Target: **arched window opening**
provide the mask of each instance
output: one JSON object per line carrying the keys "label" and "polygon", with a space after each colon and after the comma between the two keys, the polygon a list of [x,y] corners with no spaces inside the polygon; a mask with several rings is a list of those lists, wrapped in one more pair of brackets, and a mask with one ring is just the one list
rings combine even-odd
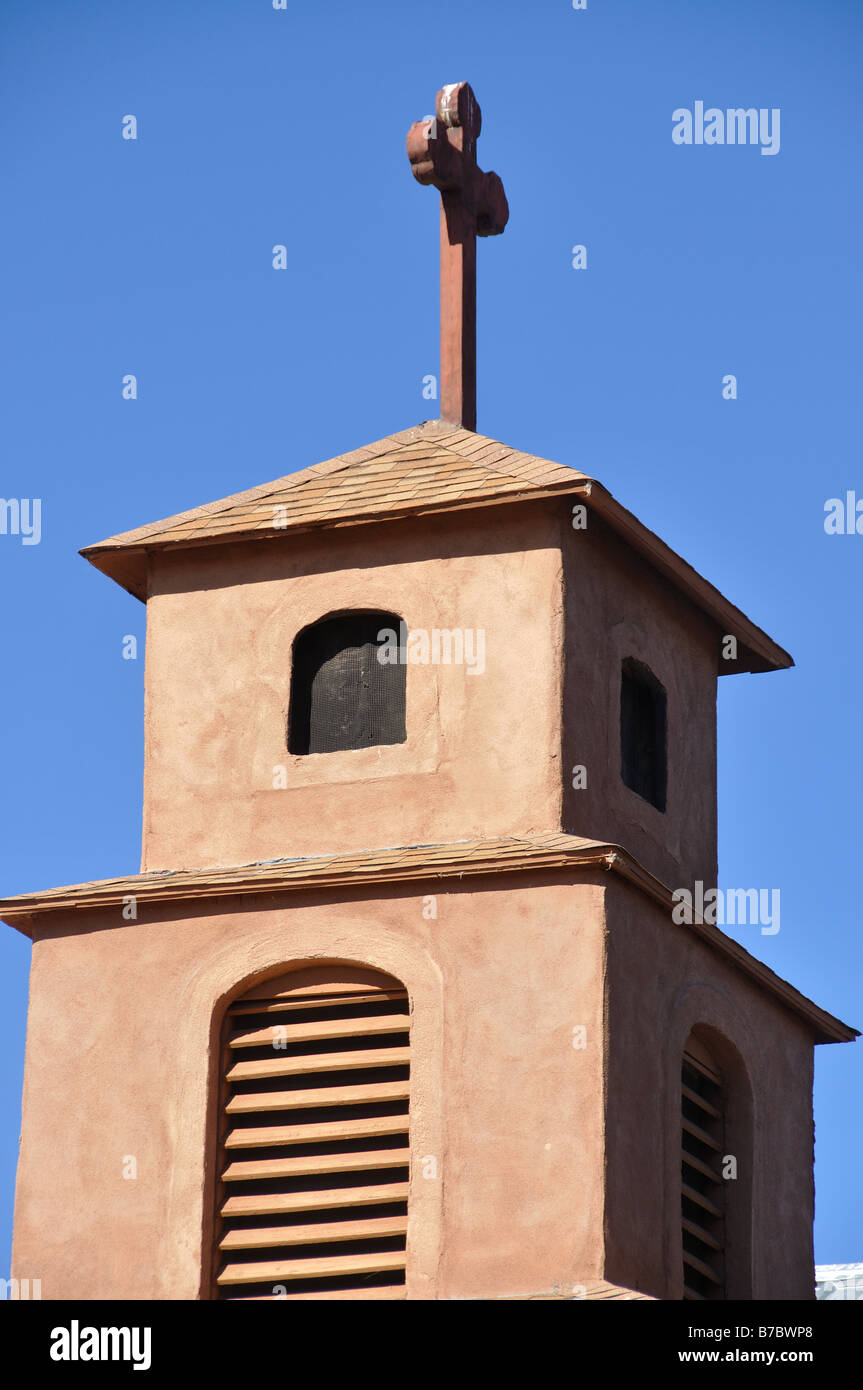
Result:
{"label": "arched window opening", "polygon": [[297,754],[322,753],[400,743],[406,740],[405,712],[406,666],[402,661],[380,660],[382,653],[393,656],[393,645],[378,639],[383,630],[400,634],[400,617],[388,612],[354,612],[324,619],[302,630],[294,641],[288,731],[288,751]]}
{"label": "arched window opening", "polygon": [[666,809],[667,755],[666,746],[666,692],[647,666],[632,659],[625,659],[622,667],[620,705],[621,753],[621,775],[625,785],[662,811]]}
{"label": "arched window opening", "polygon": [[405,1296],[409,1145],[409,1007],[405,989],[396,979],[372,970],[333,966],[299,969],[255,987],[228,1007],[224,1030],[213,1297],[220,1299],[399,1299]]}
{"label": "arched window opening", "polygon": [[682,1146],[681,1222],[682,1226],[684,1300],[722,1300],[726,1299],[726,1213],[725,1208],[726,1186],[721,1169],[725,1140],[725,1099],[723,1076],[711,1053],[696,1035],[690,1035],[684,1048],[681,1076]]}

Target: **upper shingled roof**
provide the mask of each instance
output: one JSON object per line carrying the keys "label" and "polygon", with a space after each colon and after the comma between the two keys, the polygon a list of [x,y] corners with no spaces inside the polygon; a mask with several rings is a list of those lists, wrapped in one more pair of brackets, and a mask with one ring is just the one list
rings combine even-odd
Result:
{"label": "upper shingled roof", "polygon": [[736,635],[740,649],[739,660],[722,662],[723,672],[776,669],[793,665],[792,658],[620,504],[596,480],[573,468],[529,454],[444,421],[431,421],[246,491],[116,536],[84,549],[82,555],[138,598],[147,598],[147,551],[260,539],[277,539],[289,531],[329,528],[568,494],[578,496],[727,633]]}
{"label": "upper shingled roof", "polygon": [[571,468],[523,452],[446,422],[431,421],[249,490],[113,537],[81,552],[89,558],[110,548],[196,542],[207,538],[232,539],[262,532],[273,533],[276,510],[280,529],[316,526],[365,516],[379,517],[483,499],[570,490],[575,482],[587,480],[585,475]]}

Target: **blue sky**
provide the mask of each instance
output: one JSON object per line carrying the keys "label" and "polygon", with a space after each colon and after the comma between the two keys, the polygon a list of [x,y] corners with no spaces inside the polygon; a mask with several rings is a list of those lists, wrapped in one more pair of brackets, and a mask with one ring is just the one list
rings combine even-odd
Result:
{"label": "blue sky", "polygon": [[[4,677],[0,689],[3,790],[0,891],[6,894],[134,872],[139,868],[143,661],[122,660],[123,636],[144,637],[145,608],[76,556],[83,544],[265,481],[418,422],[436,411],[421,395],[422,377],[437,372],[437,195],[414,184],[403,147],[407,124],[429,112],[442,83],[470,79],[484,110],[479,162],[503,175],[512,213],[505,236],[479,243],[479,430],[592,474],[795,655],[793,671],[723,679],[719,699],[720,885],[780,887],[783,922],[778,936],[731,928],[747,947],[824,1007],[860,1027],[859,804],[863,759],[858,696],[863,676],[859,602],[863,536],[826,536],[824,502],[863,485],[859,439],[862,7],[849,0],[593,1],[580,13],[566,0],[301,4],[298,0],[148,0],[148,4],[6,0],[0,20],[0,171],[6,212],[0,230],[6,285],[0,401],[3,497],[42,498],[41,543],[0,534]],[[860,1044],[816,1049],[816,1257],[821,1262],[863,1260],[861,1055]],[[29,942],[0,927],[0,1275],[7,1272],[26,1012]],[[781,148],[674,145],[671,112],[695,104],[781,109]],[[572,245],[588,246],[587,270],[572,270]],[[121,399],[125,374],[138,376],[138,400]],[[120,138],[125,114],[137,116],[138,140]],[[288,247],[288,269],[272,270],[274,244]],[[722,378],[737,376],[738,399],[722,399]]]}

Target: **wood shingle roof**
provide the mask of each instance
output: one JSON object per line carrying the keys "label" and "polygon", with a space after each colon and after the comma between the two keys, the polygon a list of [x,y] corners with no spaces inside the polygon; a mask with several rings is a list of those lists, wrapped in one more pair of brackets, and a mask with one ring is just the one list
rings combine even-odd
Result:
{"label": "wood shingle roof", "polygon": [[81,551],[89,559],[104,551],[122,547],[234,539],[255,534],[343,522],[360,518],[381,518],[473,501],[570,491],[588,478],[576,470],[523,452],[445,422],[431,421],[252,489],[114,537]]}
{"label": "wood shingle roof", "polygon": [[850,1041],[857,1031],[820,1008],[714,925],[698,920],[678,925],[673,919],[673,893],[622,847],[557,831],[537,834],[362,850],[333,855],[297,857],[206,869],[148,871],[118,879],[95,881],[0,899],[0,919],[28,936],[57,924],[63,929],[79,913],[85,931],[95,912],[118,909],[133,896],[140,914],[159,906],[211,903],[216,911],[216,900],[262,897],[271,904],[273,896],[314,890],[341,892],[369,885],[413,884],[448,880],[457,887],[486,875],[572,872],[574,877],[597,870],[606,871],[655,902],[674,929],[692,933],[808,1023],[817,1042]]}
{"label": "wood shingle roof", "polygon": [[142,601],[147,599],[148,553],[160,550],[254,540],[277,540],[289,533],[393,520],[400,518],[565,495],[579,499],[716,623],[722,633],[737,637],[739,658],[722,662],[722,674],[785,668],[794,664],[790,656],[676,553],[616,501],[601,484],[581,471],[517,449],[440,420],[427,422],[265,484],[85,547],[80,554]]}

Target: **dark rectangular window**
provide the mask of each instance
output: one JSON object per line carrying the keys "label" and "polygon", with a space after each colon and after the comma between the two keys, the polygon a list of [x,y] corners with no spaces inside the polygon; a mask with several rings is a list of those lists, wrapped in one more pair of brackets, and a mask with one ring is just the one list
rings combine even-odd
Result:
{"label": "dark rectangular window", "polygon": [[294,642],[288,736],[289,751],[296,754],[320,753],[400,743],[406,740],[405,712],[406,668],[402,662],[381,662],[382,643],[377,636],[383,630],[400,632],[400,617],[386,612],[356,612],[322,620],[302,630]]}
{"label": "dark rectangular window", "polygon": [[622,667],[620,705],[621,751],[621,773],[624,784],[662,811],[666,809],[666,694],[660,683],[644,665],[628,658]]}

